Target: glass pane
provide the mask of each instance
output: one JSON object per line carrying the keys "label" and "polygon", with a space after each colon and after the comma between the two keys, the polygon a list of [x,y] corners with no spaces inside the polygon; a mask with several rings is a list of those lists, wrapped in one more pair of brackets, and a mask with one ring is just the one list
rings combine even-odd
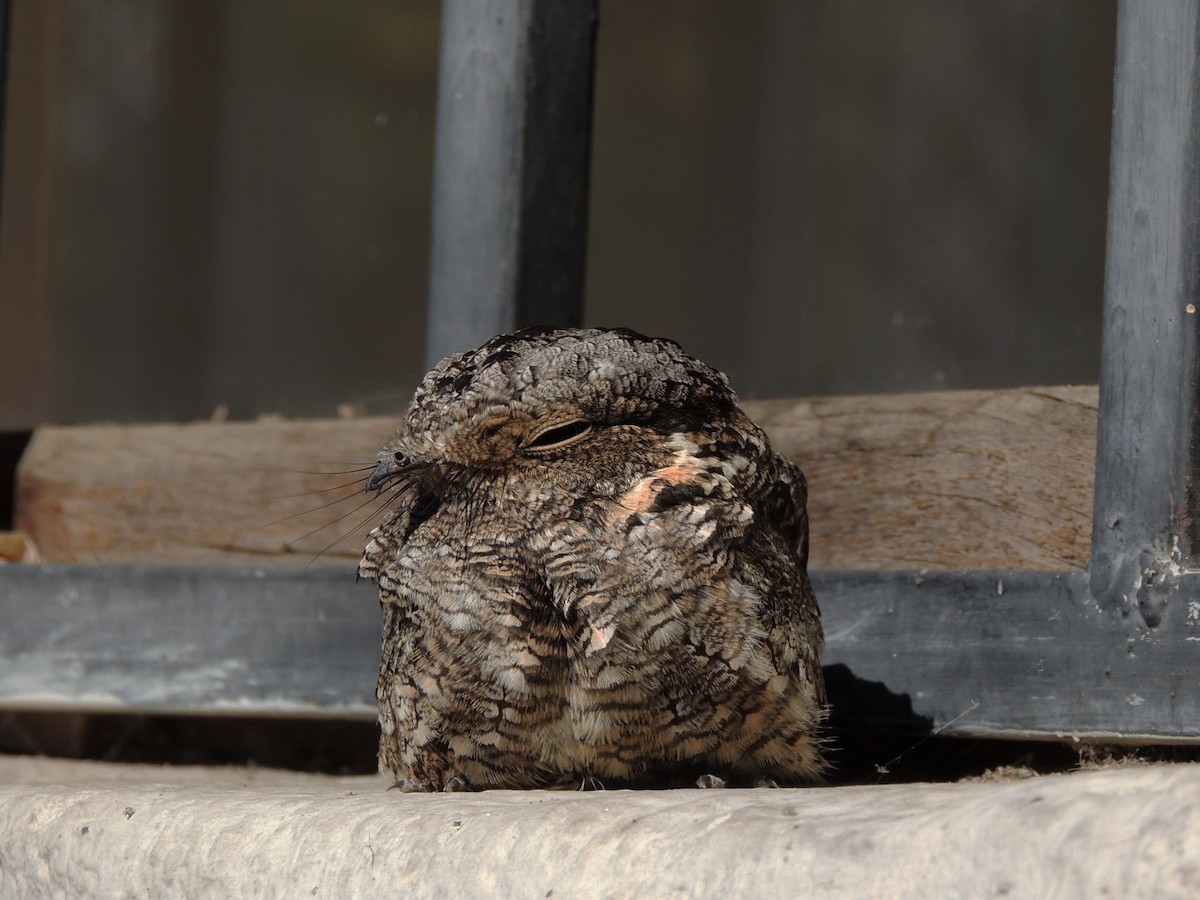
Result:
{"label": "glass pane", "polygon": [[[1083,0],[973,4],[857,0],[724,2],[607,0],[601,6],[587,320],[674,337],[693,353],[727,370],[743,397],[1095,382],[1097,378],[1115,10]],[[421,376],[438,38],[438,0],[336,4],[313,0],[15,0],[12,25],[0,251],[0,429],[58,420],[194,419],[225,405],[232,415],[331,415],[339,402],[394,412]]]}

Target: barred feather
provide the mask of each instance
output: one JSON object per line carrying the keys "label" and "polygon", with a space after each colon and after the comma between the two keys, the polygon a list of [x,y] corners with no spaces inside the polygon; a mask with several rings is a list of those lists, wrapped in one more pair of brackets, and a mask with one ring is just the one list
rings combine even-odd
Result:
{"label": "barred feather", "polygon": [[819,661],[823,641],[818,608],[807,574],[806,484],[799,469],[773,452],[763,432],[742,413],[724,375],[683,353],[676,344],[621,330],[528,331],[503,336],[440,363],[422,382],[398,436],[381,453],[369,486],[395,490],[390,511],[368,539],[359,575],[378,582],[383,612],[383,648],[378,690],[381,729],[380,762],[408,790],[641,782],[681,775],[798,783],[817,779],[823,768],[819,739],[826,699]]}

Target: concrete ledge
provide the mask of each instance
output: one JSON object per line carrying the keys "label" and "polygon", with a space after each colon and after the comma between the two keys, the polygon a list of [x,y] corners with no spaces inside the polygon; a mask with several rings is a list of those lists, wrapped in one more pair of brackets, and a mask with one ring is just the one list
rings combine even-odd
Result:
{"label": "concrete ledge", "polygon": [[855,895],[860,896],[1193,896],[1200,886],[1200,764],[1132,766],[995,783],[923,784],[810,789],[631,792],[490,792],[481,794],[407,795],[384,791],[386,781],[373,777],[338,778],[244,769],[162,768],[0,757],[0,896],[437,896],[592,897]]}

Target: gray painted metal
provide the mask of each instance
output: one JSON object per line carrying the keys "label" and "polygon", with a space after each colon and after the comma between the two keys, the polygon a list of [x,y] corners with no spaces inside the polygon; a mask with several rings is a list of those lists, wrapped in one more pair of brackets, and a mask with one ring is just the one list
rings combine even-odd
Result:
{"label": "gray painted metal", "polygon": [[433,237],[426,356],[431,367],[446,355],[476,346],[495,334],[530,325],[573,326],[582,322],[596,10],[595,0],[445,0],[443,10],[434,181]]}
{"label": "gray painted metal", "polygon": [[[828,639],[825,662],[837,727],[978,735],[1139,737],[1154,740],[1200,739],[1200,667],[1194,664],[1200,632],[1197,577],[1176,581],[1158,627],[1148,629],[1139,617],[1097,610],[1082,573],[997,572],[993,573],[815,572]],[[0,708],[344,717],[373,720],[380,621],[373,586],[355,583],[351,569],[306,572],[164,567],[8,566],[0,572]]]}
{"label": "gray painted metal", "polygon": [[302,571],[189,567],[10,565],[0,570],[0,707],[57,710],[174,712],[200,714],[374,717],[374,679],[380,651],[380,616],[374,585],[356,584],[352,569]]}
{"label": "gray painted metal", "polygon": [[838,725],[851,728],[938,729],[947,734],[1012,737],[1081,737],[1195,742],[1200,736],[1200,644],[1199,575],[1176,579],[1165,592],[1162,620],[1152,629],[1138,615],[1097,608],[1085,573],[1015,572],[822,572],[814,574],[827,634],[826,672]]}
{"label": "gray painted metal", "polygon": [[1200,321],[1200,180],[1200,25],[1197,0],[1167,0],[1151,3],[1120,0],[1118,26],[1106,281],[1091,585],[1102,606],[1121,609],[1134,602],[1151,625],[1161,614],[1160,591],[1140,589],[1148,583],[1169,584],[1179,566],[1194,566],[1198,550],[1197,457],[1198,374],[1196,337]]}

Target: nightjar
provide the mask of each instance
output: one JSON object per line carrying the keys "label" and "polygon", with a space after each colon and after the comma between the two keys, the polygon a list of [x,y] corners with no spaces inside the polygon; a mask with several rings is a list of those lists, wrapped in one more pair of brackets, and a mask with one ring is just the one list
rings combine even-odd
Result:
{"label": "nightjar", "polygon": [[383,614],[382,658],[378,686],[381,764],[408,791],[654,783],[700,775],[699,784],[814,781],[823,770],[820,729],[825,712],[820,615],[806,570],[808,537],[805,478],[797,467],[773,452],[763,432],[742,412],[724,374],[685,354],[677,344],[624,330],[527,329],[446,359],[423,379],[397,437],[383,448],[366,489],[387,494],[388,510],[366,545],[358,574],[378,583]]}

